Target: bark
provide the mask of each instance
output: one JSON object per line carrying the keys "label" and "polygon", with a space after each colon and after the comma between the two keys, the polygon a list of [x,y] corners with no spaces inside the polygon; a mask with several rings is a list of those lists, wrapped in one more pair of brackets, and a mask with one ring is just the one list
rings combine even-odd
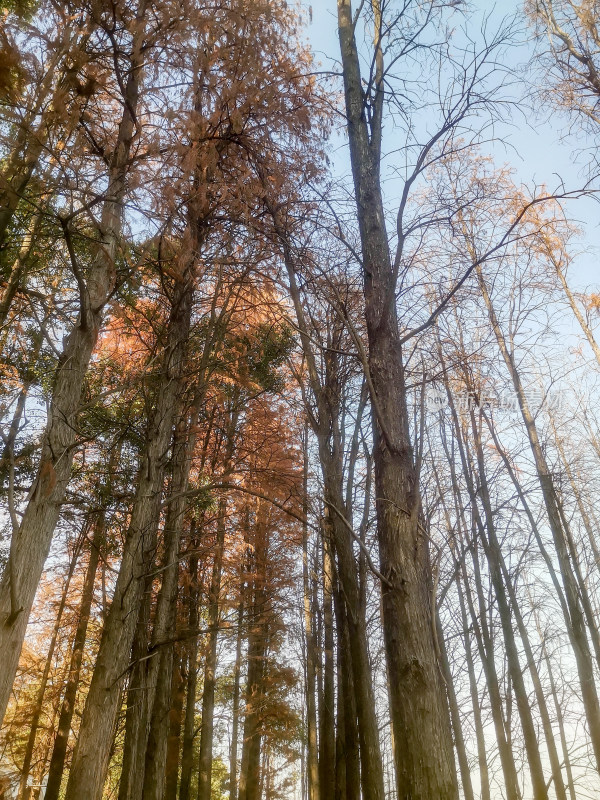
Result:
{"label": "bark", "polygon": [[256,516],[252,579],[252,603],[250,609],[250,628],[248,638],[248,670],[245,697],[246,712],[244,721],[242,754],[238,792],[238,800],[260,800],[260,771],[262,733],[261,704],[264,693],[265,662],[268,649],[268,599],[266,591],[264,571],[268,549],[264,527],[264,509],[260,501]]}
{"label": "bark", "polygon": [[237,761],[239,726],[240,681],[241,673],[241,661],[243,634],[244,598],[244,586],[242,581],[240,588],[240,600],[238,610],[238,617],[236,641],[236,652],[234,668],[233,685],[232,710],[232,724],[229,779],[229,796],[230,800],[237,800]]}
{"label": "bark", "polygon": [[[182,746],[179,800],[190,800],[190,788],[193,764],[193,748],[195,729],[195,712],[197,677],[198,636],[192,636],[188,644],[188,669],[186,691],[186,703]],[[188,597],[188,623],[191,631],[198,629],[198,597],[199,593],[198,580],[198,557],[190,556],[189,563],[190,585]],[[193,531],[190,537],[192,548],[197,547],[198,542]]]}
{"label": "bark", "polygon": [[71,656],[67,681],[62,702],[58,725],[50,762],[47,783],[44,800],[58,800],[64,770],[67,748],[75,706],[91,608],[93,600],[96,573],[101,549],[104,543],[106,523],[104,510],[95,518],[86,574],[83,587],[78,620]]}
{"label": "bark", "polygon": [[217,527],[217,534],[209,594],[208,613],[208,626],[209,630],[205,663],[202,702],[202,720],[200,738],[198,785],[197,800],[210,800],[211,794],[212,754],[214,726],[214,708],[216,677],[219,612],[219,599],[226,524],[226,514],[227,504],[224,498],[219,503]]}
{"label": "bark", "polygon": [[304,636],[306,652],[305,681],[307,736],[307,768],[306,775],[308,800],[320,800],[318,766],[316,698],[316,651],[317,647],[314,632],[310,585],[308,543],[308,426],[305,426],[303,445],[304,449],[303,484],[303,516],[305,521],[303,525],[303,585],[304,607]]}
{"label": "bark", "polygon": [[548,673],[551,693],[555,709],[556,716],[559,729],[559,734],[563,756],[563,761],[567,778],[567,784],[570,800],[576,800],[576,792],[568,746],[565,731],[564,719],[562,709],[562,704],[558,696],[551,665],[546,649],[545,644],[542,643],[543,653]]}
{"label": "bark", "polygon": [[152,599],[152,580],[146,579],[142,598],[138,611],[138,616],[130,658],[131,668],[129,672],[127,692],[127,703],[121,772],[119,786],[118,800],[131,800],[140,795],[140,786],[143,780],[143,751],[141,752],[141,744],[148,721],[149,711],[149,686],[148,659],[149,633]]}
{"label": "bark", "polygon": [[[545,697],[526,627],[515,590],[496,534],[493,513],[491,507],[480,431],[475,424],[474,412],[471,411],[481,486],[481,495],[486,517],[486,528],[489,541],[488,543],[482,530],[482,539],[495,583],[505,585],[508,596],[499,597],[504,593],[496,591],[501,614],[507,615],[509,622],[503,622],[503,627],[510,625],[510,610],[507,605],[509,601],[518,628],[535,693],[547,747],[557,800],[566,800],[566,794],[562,778],[561,768]],[[532,718],[527,731],[522,719],[528,757],[531,766],[531,747],[535,748],[533,757],[539,761],[536,766],[538,773],[542,770]],[[527,696],[519,698],[519,692],[524,693],[524,688],[521,673],[513,668],[511,671],[517,702],[526,705],[526,714],[530,712]],[[510,661],[519,660],[512,648],[507,646],[507,654]],[[539,796],[547,796],[545,781],[542,789],[536,789],[534,780],[534,792],[541,791],[545,793]],[[512,624],[510,630],[512,635]]]}
{"label": "bark", "polygon": [[[394,740],[395,767],[399,800],[454,800],[457,796],[449,715],[445,691],[437,659],[431,597],[432,583],[427,534],[420,533],[420,501],[418,481],[410,437],[403,362],[396,303],[396,277],[389,250],[380,181],[381,141],[384,82],[383,55],[377,43],[374,50],[375,100],[370,133],[363,103],[364,96],[350,0],[338,0],[338,25],[344,83],[347,124],[364,274],[365,311],[369,350],[367,365],[373,415],[377,525],[382,581],[383,628],[390,693],[390,711]],[[379,3],[373,2],[376,30],[381,24]]]}
{"label": "bark", "polygon": [[[3,654],[4,664],[0,676],[0,718],[4,715],[17,667],[28,619],[59,515],[70,475],[77,432],[77,419],[85,376],[102,322],[104,307],[115,285],[115,261],[121,232],[123,203],[131,162],[130,155],[136,131],[134,114],[138,104],[143,58],[144,25],[136,27],[132,48],[130,69],[125,90],[123,113],[108,177],[108,185],[101,218],[101,240],[97,246],[82,302],[80,316],[67,337],[55,375],[48,419],[42,442],[40,462],[19,529],[14,533],[15,541],[0,587],[0,650]],[[139,14],[142,19],[145,0],[141,0]]]}
{"label": "bark", "polygon": [[359,800],[361,784],[360,773],[359,740],[356,705],[350,652],[349,629],[344,597],[337,579],[335,583],[334,601],[338,636],[338,658],[339,662],[338,697],[338,728],[340,749],[343,742],[343,748],[336,753],[336,800]]}
{"label": "bark", "polygon": [[485,737],[482,720],[478,689],[478,685],[470,637],[468,620],[463,596],[459,579],[456,584],[460,608],[464,648],[469,678],[469,684],[477,746],[478,760],[480,779],[480,794],[481,800],[491,800],[489,772],[485,741]]}
{"label": "bark", "polygon": [[462,575],[465,596],[469,610],[489,693],[492,715],[506,790],[508,800],[520,800],[521,794],[513,753],[507,734],[507,730],[502,705],[502,701],[495,661],[493,643],[487,621],[486,614],[486,606],[476,553],[473,557],[475,583],[479,606],[479,615],[475,609],[465,570]]}
{"label": "bark", "polygon": [[[30,730],[25,750],[19,788],[19,797],[25,800],[29,794],[27,785],[30,774],[32,760],[36,738],[43,709],[43,701],[49,678],[58,637],[62,624],[62,619],[67,600],[71,581],[78,559],[80,551],[80,543],[77,543],[72,556],[64,584],[44,666],[30,724]],[[88,524],[87,519],[82,534],[82,539]]]}
{"label": "bark", "polygon": [[171,700],[169,714],[169,723],[165,771],[165,785],[164,800],[176,800],[178,783],[180,750],[181,746],[181,733],[183,718],[183,708],[185,689],[185,655],[177,647],[175,660],[176,665],[174,670],[171,691]]}
{"label": "bark", "polygon": [[333,584],[331,548],[331,543],[325,538],[323,542],[323,626],[324,632],[323,647],[324,651],[323,670],[323,696],[320,711],[319,783],[321,800],[334,800],[335,786],[335,770],[331,768],[335,763],[335,724],[334,701],[334,671],[333,608],[332,590]]}
{"label": "bark", "polygon": [[383,771],[369,657],[365,619],[352,543],[352,524],[344,514],[346,505],[343,490],[343,463],[342,440],[339,422],[341,399],[340,377],[335,352],[330,350],[326,359],[325,374],[322,380],[319,375],[301,299],[296,280],[293,258],[284,233],[275,220],[277,232],[282,242],[291,295],[298,321],[303,350],[307,360],[309,381],[318,406],[318,417],[311,413],[309,418],[318,442],[320,464],[323,477],[323,495],[326,511],[327,534],[332,544],[340,582],[346,600],[353,688],[356,694],[356,705],[360,743],[361,782],[365,800],[384,800]]}
{"label": "bark", "polygon": [[67,788],[66,800],[76,800],[84,796],[92,800],[100,800],[108,766],[111,738],[119,703],[121,684],[129,666],[129,657],[135,633],[136,611],[142,597],[145,581],[154,557],[154,547],[159,520],[165,472],[165,457],[171,443],[175,412],[180,402],[186,350],[190,330],[196,247],[174,292],[161,370],[156,383],[155,403],[151,413],[130,521],[114,596],[104,627],[99,651],[87,699]]}
{"label": "bark", "polygon": [[[148,687],[149,691],[148,705],[150,710],[149,725],[143,732],[139,746],[140,756],[143,762],[143,776],[136,796],[145,800],[161,800],[165,787],[167,747],[171,693],[173,679],[174,643],[165,643],[176,627],[180,543],[187,503],[186,496],[195,437],[190,428],[187,409],[182,406],[177,411],[178,417],[172,452],[172,480],[163,539],[164,547],[162,581],[157,603],[150,650]],[[197,415],[195,406],[191,412],[191,420],[195,421]]]}

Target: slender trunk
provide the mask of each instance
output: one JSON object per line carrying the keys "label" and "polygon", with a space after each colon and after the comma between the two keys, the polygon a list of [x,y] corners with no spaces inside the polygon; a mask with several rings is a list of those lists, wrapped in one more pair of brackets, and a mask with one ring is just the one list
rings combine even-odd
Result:
{"label": "slender trunk", "polygon": [[561,511],[552,478],[538,434],[535,419],[529,407],[522,382],[513,355],[509,348],[494,309],[481,268],[476,270],[480,288],[497,342],[513,383],[532,452],[556,552],[570,619],[566,619],[570,639],[576,661],[581,688],[582,697],[589,728],[590,737],[596,761],[596,766],[600,771],[600,705],[595,681],[594,670],[587,635],[584,615],[582,611],[578,586],[569,555]]}
{"label": "slender trunk", "polygon": [[469,684],[473,715],[477,746],[480,781],[480,800],[491,800],[491,795],[489,773],[484,731],[479,698],[479,687],[475,670],[475,666],[471,644],[471,639],[464,599],[461,587],[460,578],[457,578],[456,585],[460,608],[464,648],[469,678]]}
{"label": "slender trunk", "polygon": [[365,800],[384,800],[383,770],[369,656],[365,619],[352,542],[352,522],[345,517],[346,500],[343,490],[343,462],[342,441],[339,421],[340,411],[340,374],[335,351],[331,349],[326,360],[325,375],[322,381],[317,367],[303,305],[296,279],[295,267],[289,243],[275,215],[275,227],[282,244],[289,281],[290,292],[298,321],[303,349],[307,360],[309,380],[318,406],[318,419],[310,415],[312,427],[318,441],[320,465],[323,477],[326,524],[337,564],[339,579],[346,599],[350,651],[360,738],[360,756],[362,789]]}
{"label": "slender trunk", "polygon": [[473,630],[475,635],[486,679],[490,700],[493,721],[507,795],[508,800],[521,800],[521,795],[516,767],[512,750],[507,735],[507,730],[503,712],[501,695],[496,668],[493,644],[486,616],[486,606],[476,553],[472,560],[474,567],[475,584],[479,605],[479,616],[475,610],[465,570],[463,568],[463,580],[464,592],[470,612]]}
{"label": "slender trunk", "polygon": [[219,612],[219,599],[226,524],[226,512],[227,506],[226,499],[222,498],[219,502],[216,539],[208,605],[208,632],[207,650],[204,671],[204,677],[202,701],[202,720],[200,736],[198,785],[197,800],[210,800],[211,792],[212,758],[214,723],[214,708],[216,677]]}
{"label": "slender trunk", "polygon": [[140,795],[140,787],[143,780],[143,754],[140,750],[149,715],[149,688],[148,659],[149,633],[152,599],[152,580],[147,578],[139,610],[133,644],[131,648],[131,668],[129,672],[127,695],[127,703],[122,763],[119,787],[118,800],[133,800]]}
{"label": "slender trunk", "polygon": [[[428,536],[419,530],[421,512],[417,470],[414,462],[409,425],[403,359],[396,302],[396,277],[389,250],[380,180],[382,113],[384,98],[384,65],[378,32],[374,51],[376,108],[370,131],[364,111],[364,97],[351,0],[338,0],[338,28],[344,81],[348,135],[362,253],[366,323],[369,347],[368,362],[364,364],[370,385],[374,438],[374,465],[378,536],[382,582],[383,629],[390,694],[390,711],[393,734],[398,800],[455,800],[457,795],[448,704],[436,654],[435,621],[432,617],[432,583]],[[373,2],[376,30],[381,32],[380,6]]]}
{"label": "slender trunk", "polygon": [[323,607],[324,651],[323,674],[323,700],[320,710],[319,784],[321,800],[334,800],[335,786],[335,771],[331,768],[335,763],[335,724],[334,701],[334,650],[332,589],[333,585],[331,544],[326,536],[323,542]]}
{"label": "slender trunk", "polygon": [[[469,467],[464,461],[469,457],[466,440],[460,448],[464,470],[471,497],[471,505],[490,570],[490,574],[499,611],[507,661],[520,719],[531,777],[534,800],[547,800],[548,796],[535,726],[523,677],[513,630],[512,618],[501,568],[502,556],[496,533],[479,428],[476,423],[474,411],[471,407],[471,421],[477,456],[479,487],[477,494],[471,480]],[[480,496],[484,511],[485,523],[481,520],[476,497]],[[456,433],[457,439],[461,434],[457,429]]]}
{"label": "slender trunk", "polygon": [[240,588],[240,600],[238,610],[238,618],[236,640],[236,651],[233,681],[232,714],[232,724],[229,777],[229,800],[237,800],[237,761],[239,726],[240,679],[241,675],[241,660],[243,636],[244,594],[243,578]]}
{"label": "slender trunk", "polygon": [[[190,788],[193,765],[193,749],[195,729],[195,715],[197,676],[198,635],[191,635],[188,644],[188,670],[186,688],[186,702],[181,761],[181,773],[179,795],[179,800],[190,800]],[[198,597],[199,593],[198,580],[198,559],[195,555],[189,558],[189,566],[190,584],[188,598],[188,622],[190,631],[196,631],[198,627]],[[194,534],[190,537],[192,548],[197,547],[198,542]]]}
{"label": "slender trunk", "polygon": [[304,605],[304,636],[306,653],[305,680],[307,739],[307,770],[306,774],[308,794],[308,800],[320,800],[318,764],[317,735],[316,692],[316,645],[311,604],[308,543],[308,425],[304,429],[303,452],[304,456],[303,475],[303,515],[304,519],[302,544],[303,548],[303,583]]}
{"label": "slender trunk", "polygon": [[447,651],[443,629],[438,614],[436,620],[437,632],[440,649],[441,661],[441,667],[443,671],[448,697],[453,732],[463,791],[465,800],[474,800],[474,795],[469,764],[464,739],[460,717],[460,711],[456,694],[454,689],[453,678]]}
{"label": "slender trunk", "polygon": [[[43,708],[43,701],[51,670],[57,641],[62,624],[62,618],[66,604],[70,585],[80,552],[80,544],[77,543],[72,556],[64,584],[44,666],[30,724],[29,736],[26,744],[19,788],[19,797],[23,800],[27,797],[27,785],[30,774],[32,759],[35,745],[35,741]],[[89,524],[87,520],[84,524],[84,532]],[[81,541],[84,534],[82,532]]]}
{"label": "slender trunk", "polygon": [[588,539],[593,554],[596,567],[600,569],[600,554],[592,521],[585,505],[584,500],[573,471],[565,453],[556,431],[553,423],[555,443],[564,469],[568,478]]}
{"label": "slender trunk", "polygon": [[181,740],[181,732],[183,717],[183,708],[185,684],[185,656],[181,648],[176,648],[176,662],[172,678],[171,695],[165,771],[165,785],[164,800],[176,800],[177,794]]}
{"label": "slender trunk", "polygon": [[74,711],[90,615],[94,592],[95,580],[101,549],[104,541],[106,522],[104,510],[95,519],[88,563],[83,589],[79,613],[79,617],[72,650],[67,682],[64,693],[54,745],[50,762],[47,785],[44,800],[58,800],[64,769],[68,742]]}
{"label": "slender trunk", "polygon": [[336,619],[337,623],[339,672],[342,678],[338,680],[338,726],[343,718],[343,728],[340,732],[343,739],[343,750],[336,762],[336,773],[341,773],[338,782],[341,786],[339,800],[359,800],[361,787],[358,726],[355,694],[354,690],[352,664],[350,654],[350,635],[344,596],[338,578],[335,582],[336,588],[334,594]]}
{"label": "slender trunk", "polygon": [[592,330],[585,319],[567,282],[566,277],[559,261],[554,254],[551,245],[547,250],[570,306],[593,352],[599,367],[600,365],[600,347],[596,341]]}
{"label": "slender trunk", "polygon": [[248,639],[248,670],[245,696],[246,712],[244,721],[242,755],[238,793],[238,800],[260,800],[260,770],[262,734],[261,706],[264,694],[265,661],[268,650],[269,625],[268,620],[268,601],[265,570],[268,548],[264,517],[265,511],[259,500],[256,515],[252,578],[253,588],[250,615],[250,629]]}
{"label": "slender trunk", "polygon": [[67,788],[66,800],[78,800],[82,797],[100,800],[108,766],[111,738],[119,703],[122,680],[128,669],[129,657],[135,633],[136,611],[139,606],[146,578],[154,558],[154,547],[160,514],[165,471],[165,456],[171,442],[175,411],[178,407],[191,319],[195,257],[188,262],[183,279],[175,288],[170,317],[167,328],[167,340],[146,439],[147,443],[141,464],[126,541],[113,599],[104,628],[99,651],[87,699]]}
{"label": "slender trunk", "polygon": [[[186,494],[188,486],[192,455],[196,439],[193,429],[197,416],[197,405],[193,404],[191,412],[182,405],[177,409],[177,422],[172,451],[172,479],[164,535],[164,549],[162,579],[152,635],[149,669],[149,705],[151,712],[148,727],[140,744],[140,754],[144,759],[144,773],[138,800],[161,800],[164,792],[169,716],[174,657],[174,643],[165,643],[176,626],[180,543],[187,503]],[[201,391],[198,400],[203,396]]]}
{"label": "slender trunk", "polygon": [[[103,310],[116,282],[115,263],[122,222],[122,210],[131,163],[130,154],[136,132],[135,113],[138,103],[143,59],[148,57],[143,51],[144,26],[140,24],[136,29],[132,46],[131,67],[125,88],[124,107],[109,173],[108,184],[101,220],[102,236],[94,254],[79,318],[67,337],[55,375],[48,419],[43,439],[39,466],[18,531],[14,531],[15,542],[0,585],[0,648],[4,662],[0,677],[0,719],[4,715],[13,682],[32,605],[52,539],[70,476],[78,427],[76,422],[86,373],[103,319]],[[145,0],[140,0],[139,19],[143,19]]]}
{"label": "slender trunk", "polygon": [[551,665],[544,642],[542,648],[550,683],[550,689],[553,700],[559,730],[559,734],[563,756],[563,761],[567,778],[567,784],[570,800],[576,800],[576,793],[570,757],[568,746],[566,738],[562,704],[558,696]]}
{"label": "slender trunk", "polygon": [[[495,583],[506,587],[524,650],[530,675],[533,683],[547,746],[557,800],[566,800],[566,796],[559,759],[546,702],[545,694],[542,687],[526,627],[512,581],[496,534],[493,514],[490,502],[480,430],[475,426],[474,412],[471,411],[480,477],[481,495],[486,517],[486,526],[489,542],[486,542],[485,532],[481,529],[483,543]],[[522,723],[530,766],[532,766],[531,755],[532,741],[535,748],[534,758],[538,760],[536,769],[541,772],[541,763],[532,719],[527,723],[529,730],[525,730],[520,704],[526,705],[526,712],[531,717],[528,699],[524,687],[520,667],[516,670],[511,668],[511,674]],[[500,612],[508,617],[509,623],[502,622],[503,628],[509,626],[512,635],[508,602],[503,591],[496,590]],[[507,646],[507,655],[510,662],[518,659],[513,646]],[[543,791],[547,797],[546,785],[544,781]],[[519,693],[523,693],[524,697],[519,698]],[[534,793],[536,792],[534,780]]]}

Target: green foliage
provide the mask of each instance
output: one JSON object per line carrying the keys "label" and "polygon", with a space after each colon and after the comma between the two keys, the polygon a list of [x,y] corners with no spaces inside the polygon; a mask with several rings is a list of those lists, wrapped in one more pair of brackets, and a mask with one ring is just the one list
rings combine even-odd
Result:
{"label": "green foliage", "polygon": [[227,786],[229,775],[229,770],[220,756],[216,756],[213,760],[212,764],[211,781],[211,800],[224,800],[228,797]]}
{"label": "green foliage", "polygon": [[39,4],[38,0],[3,0],[0,6],[2,10],[15,15],[27,21],[31,19],[36,11]]}
{"label": "green foliage", "polygon": [[283,365],[293,349],[295,342],[292,329],[286,325],[275,326],[264,324],[257,329],[253,338],[247,338],[247,366],[250,379],[259,385],[265,392],[279,392],[283,387],[284,379],[280,371]]}

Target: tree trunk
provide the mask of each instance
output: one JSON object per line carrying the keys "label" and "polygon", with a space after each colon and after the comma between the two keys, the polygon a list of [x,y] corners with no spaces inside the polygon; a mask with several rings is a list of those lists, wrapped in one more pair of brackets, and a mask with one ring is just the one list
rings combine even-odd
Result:
{"label": "tree trunk", "polygon": [[237,756],[238,746],[239,724],[240,680],[241,672],[241,661],[243,634],[244,599],[244,584],[242,579],[240,586],[240,598],[238,610],[238,618],[236,640],[236,651],[234,668],[233,685],[232,710],[232,725],[230,759],[229,782],[229,800],[237,800]]}
{"label": "tree trunk", "polygon": [[[514,690],[531,776],[534,800],[548,800],[548,796],[535,726],[519,660],[519,656],[513,630],[512,619],[501,567],[502,555],[496,533],[479,430],[475,420],[474,411],[471,407],[471,420],[477,455],[479,487],[476,491],[470,476],[470,466],[467,462],[469,455],[466,440],[458,443],[464,471],[471,498],[471,505],[490,570],[490,574],[499,611],[508,666]],[[477,503],[477,496],[481,497],[485,518],[485,526],[481,520]],[[457,442],[461,436],[461,431],[456,429]],[[456,425],[458,419],[453,414]]]}
{"label": "tree trunk", "polygon": [[175,287],[160,375],[157,381],[155,403],[149,422],[145,451],[141,462],[136,493],[114,596],[104,628],[99,651],[87,699],[67,788],[66,800],[78,800],[82,797],[100,800],[108,766],[111,738],[119,703],[121,683],[128,669],[129,657],[135,632],[136,610],[139,606],[148,572],[152,563],[160,513],[165,471],[165,457],[171,442],[175,411],[179,406],[186,351],[191,321],[196,246],[180,281]]}
{"label": "tree trunk", "polygon": [[[420,532],[420,495],[410,436],[403,363],[396,304],[396,279],[386,231],[380,177],[381,110],[383,102],[383,56],[377,45],[375,53],[377,103],[371,137],[363,105],[363,89],[350,0],[338,0],[338,25],[345,93],[348,136],[362,254],[366,322],[369,346],[368,368],[373,413],[374,459],[378,537],[382,580],[383,629],[390,691],[390,711],[393,733],[398,800],[456,800],[457,792],[447,700],[437,659],[431,597],[432,587],[428,537]],[[375,24],[380,24],[379,5],[374,2]]]}
{"label": "tree trunk", "polygon": [[181,740],[181,732],[183,717],[183,706],[185,687],[185,657],[181,648],[179,646],[176,650],[175,667],[173,674],[171,693],[171,700],[169,712],[169,724],[165,771],[165,785],[164,800],[176,800],[177,794]]}
{"label": "tree trunk", "polygon": [[[95,251],[79,319],[68,335],[55,375],[48,419],[42,443],[39,467],[29,494],[27,505],[18,531],[14,532],[15,542],[0,585],[0,648],[4,662],[0,677],[0,719],[4,715],[17,667],[29,616],[56,525],[70,476],[77,431],[77,418],[85,376],[103,319],[104,307],[116,283],[115,262],[122,223],[122,212],[130,164],[130,153],[136,133],[135,116],[138,100],[143,60],[147,55],[143,50],[145,28],[140,24],[136,29],[132,46],[131,67],[125,88],[124,107],[109,173],[108,184],[101,220],[102,238]],[[140,0],[139,19],[143,19],[145,0]]]}
{"label": "tree trunk", "polygon": [[[197,679],[198,635],[191,635],[188,644],[188,669],[186,691],[186,702],[181,761],[181,773],[179,795],[179,800],[190,800],[190,788],[193,764],[193,748],[195,729],[195,712]],[[189,560],[189,566],[190,584],[188,598],[188,621],[190,632],[198,630],[198,598],[199,594],[198,577],[198,556],[192,555]],[[198,543],[194,532],[190,537],[192,548],[197,547]]]}
{"label": "tree trunk", "polygon": [[130,658],[131,667],[128,680],[126,718],[121,772],[119,786],[118,800],[134,800],[141,795],[141,787],[143,779],[143,753],[142,745],[150,711],[149,704],[149,685],[148,662],[149,633],[152,601],[152,579],[146,579],[142,599],[139,606],[137,623]]}
{"label": "tree trunk", "polygon": [[227,502],[223,497],[219,502],[216,539],[209,597],[208,610],[208,632],[207,650],[204,671],[204,677],[202,701],[202,717],[200,737],[198,787],[197,800],[210,800],[211,794],[212,756],[214,725],[214,705],[216,678],[218,632],[219,614],[219,598],[221,582],[222,563],[225,537]]}
{"label": "tree trunk", "polygon": [[317,737],[316,693],[316,645],[313,622],[313,615],[311,607],[311,593],[309,567],[308,538],[308,425],[304,428],[303,451],[303,515],[304,519],[302,544],[303,550],[303,586],[304,608],[304,638],[306,651],[305,672],[306,719],[307,725],[307,768],[306,772],[308,800],[320,800],[319,783]]}
{"label": "tree trunk", "polygon": [[331,544],[326,536],[323,541],[323,605],[324,651],[323,674],[323,700],[320,710],[320,735],[319,766],[320,770],[319,781],[321,800],[334,800],[335,786],[335,771],[332,767],[335,763],[335,723],[334,700],[334,653],[332,589],[333,585]]}
{"label": "tree trunk", "polygon": [[464,739],[460,717],[460,711],[456,694],[454,689],[453,678],[449,660],[442,626],[438,614],[436,620],[437,632],[440,649],[441,662],[447,689],[452,726],[463,791],[465,800],[474,800],[474,795],[469,764]]}
{"label": "tree trunk", "polygon": [[600,771],[600,705],[596,688],[593,664],[589,647],[584,616],[582,612],[578,586],[569,555],[560,507],[551,475],[538,434],[535,420],[531,412],[513,355],[508,346],[494,309],[481,268],[477,268],[476,272],[480,288],[497,342],[513,383],[532,452],[556,552],[570,619],[565,619],[576,660],[583,702],[589,727],[590,737],[596,761],[596,766]]}
{"label": "tree trunk", "polygon": [[28,798],[27,782],[29,778],[36,737],[43,708],[43,701],[51,669],[58,636],[61,629],[62,619],[68,596],[71,581],[79,556],[81,542],[90,521],[86,520],[80,539],[77,543],[74,550],[66,577],[49,646],[33,711],[28,739],[26,744],[19,788],[19,797],[23,800]]}
{"label": "tree trunk", "polygon": [[94,592],[95,580],[101,549],[104,543],[106,522],[105,512],[101,511],[94,521],[88,564],[84,582],[77,626],[71,656],[67,681],[63,698],[50,764],[44,800],[58,800],[64,769],[68,743],[74,711],[87,632]]}

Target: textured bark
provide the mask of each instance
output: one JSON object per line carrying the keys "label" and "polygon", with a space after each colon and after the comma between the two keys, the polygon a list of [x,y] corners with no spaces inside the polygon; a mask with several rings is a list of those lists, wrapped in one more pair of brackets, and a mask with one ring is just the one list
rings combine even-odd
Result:
{"label": "textured bark", "polygon": [[339,587],[339,580],[336,580],[336,589],[334,593],[334,601],[338,638],[338,740],[339,748],[336,747],[336,800],[360,800],[360,764],[358,724],[350,654],[349,631],[344,596]]}
{"label": "textured bark", "polygon": [[301,299],[296,280],[293,259],[284,234],[275,222],[276,228],[283,245],[284,259],[288,274],[290,292],[298,321],[303,350],[307,359],[309,382],[318,406],[318,419],[311,413],[310,422],[318,441],[320,465],[323,477],[325,511],[327,530],[334,552],[338,575],[347,606],[348,639],[353,676],[352,681],[355,693],[360,746],[361,782],[365,800],[384,800],[383,771],[368,649],[368,644],[364,612],[353,550],[351,523],[344,514],[346,505],[343,489],[343,453],[339,418],[341,411],[341,393],[339,367],[336,354],[332,348],[325,359],[325,374],[322,379],[318,372]]}
{"label": "textured bark", "polygon": [[[374,433],[374,464],[378,536],[382,582],[383,630],[387,663],[398,800],[455,800],[457,793],[447,701],[437,659],[431,598],[432,586],[428,537],[420,533],[420,495],[410,436],[403,363],[396,303],[396,280],[385,223],[380,177],[382,116],[384,84],[382,52],[375,46],[375,105],[369,128],[363,103],[363,89],[350,0],[338,0],[338,25],[344,84],[347,126],[361,246],[366,320],[369,348],[368,361]],[[379,3],[373,3],[376,27],[380,24]]]}
{"label": "textured bark", "polygon": [[209,629],[204,674],[202,701],[202,720],[200,736],[198,784],[197,800],[210,800],[211,794],[212,754],[214,726],[214,709],[216,678],[219,608],[219,600],[226,522],[226,500],[222,499],[219,503],[216,540],[208,606],[208,625]]}
{"label": "textured bark", "polygon": [[246,711],[244,720],[242,754],[238,792],[238,800],[260,800],[261,752],[262,735],[261,704],[264,693],[265,660],[268,649],[268,620],[267,616],[268,598],[266,592],[264,572],[268,549],[268,543],[263,529],[265,511],[260,501],[256,514],[256,527],[252,560],[252,602],[249,609],[250,619],[247,660],[248,668],[245,697],[245,707]]}
{"label": "textured bark", "polygon": [[[193,765],[193,748],[195,728],[195,712],[197,677],[198,637],[192,636],[188,643],[188,669],[186,691],[186,701],[181,760],[181,773],[179,795],[179,800],[190,800],[190,788]],[[188,598],[188,624],[191,631],[198,629],[198,559],[195,555],[189,558],[189,566],[190,584]],[[192,548],[197,547],[198,541],[193,531],[190,539]]]}
{"label": "textured bark", "polygon": [[[144,30],[141,24],[136,30],[132,47],[131,67],[125,88],[124,107],[109,173],[107,190],[101,218],[101,240],[96,248],[79,319],[67,336],[54,379],[50,409],[42,443],[40,462],[19,529],[14,533],[15,541],[11,549],[11,555],[0,585],[0,650],[3,654],[3,668],[0,674],[0,718],[4,715],[16,671],[29,616],[70,476],[77,430],[76,423],[85,376],[102,322],[104,307],[115,285],[115,262],[121,230],[123,201],[131,163],[130,154],[136,131],[134,115],[137,108],[141,76]],[[142,17],[145,0],[141,0],[139,10]]]}
{"label": "textured bark", "polygon": [[121,684],[129,666],[129,657],[135,632],[136,614],[144,591],[145,581],[154,557],[154,547],[159,519],[165,472],[165,458],[171,442],[175,411],[179,406],[187,343],[190,330],[196,248],[192,248],[195,256],[190,258],[182,277],[175,286],[160,374],[156,382],[155,403],[149,420],[145,451],[141,461],[136,492],[114,596],[104,627],[98,655],[87,699],[67,788],[66,800],[78,800],[82,797],[100,800],[108,766],[111,742],[120,696]]}
{"label": "textured bark", "polygon": [[63,697],[57,730],[51,757],[44,800],[58,800],[64,770],[68,741],[73,717],[88,626],[94,592],[95,580],[101,548],[104,542],[106,521],[104,512],[99,513],[93,523],[93,530],[88,563],[84,582],[76,631],[73,644],[67,682]]}
{"label": "textured bark", "polygon": [[186,492],[188,487],[192,453],[195,445],[195,437],[190,426],[190,419],[194,424],[198,415],[195,404],[190,412],[182,404],[177,411],[177,424],[171,456],[172,470],[171,488],[163,539],[164,545],[162,580],[156,608],[150,651],[148,687],[149,691],[149,724],[140,743],[140,754],[144,761],[140,800],[161,800],[164,793],[169,717],[174,658],[174,646],[172,642],[166,643],[176,626],[179,567],[178,557],[185,513],[187,506]]}
{"label": "textured bark", "polygon": [[[32,758],[34,750],[36,737],[43,708],[43,701],[49,678],[59,632],[62,625],[62,619],[69,591],[70,583],[76,566],[80,551],[80,544],[78,543],[73,553],[64,584],[44,666],[30,724],[29,736],[26,744],[19,787],[19,797],[25,800],[29,793],[27,785],[31,769]],[[87,528],[88,522],[87,519],[84,526],[84,533]]]}
{"label": "textured bark", "polygon": [[317,736],[316,693],[316,648],[311,600],[308,545],[308,426],[305,426],[303,444],[303,516],[305,521],[303,525],[303,588],[304,610],[304,635],[306,656],[305,663],[305,682],[307,735],[307,766],[306,775],[308,800],[320,800],[319,786]]}
{"label": "textured bark", "polygon": [[331,550],[331,543],[325,538],[323,542],[323,681],[323,690],[322,703],[320,708],[319,775],[320,796],[322,800],[334,800],[335,786],[335,770],[331,768],[335,763],[335,727],[334,696],[334,665],[333,606],[332,590],[333,586],[333,570]]}
{"label": "textured bark", "polygon": [[229,800],[237,800],[237,761],[239,726],[240,683],[241,671],[241,660],[243,636],[244,598],[244,587],[243,580],[240,589],[240,601],[238,609],[238,616],[236,642],[236,652],[234,668],[233,685],[232,710],[232,724],[229,777]]}
{"label": "textured bark", "polygon": [[183,718],[183,707],[185,691],[185,657],[181,648],[176,648],[175,655],[175,667],[173,671],[171,693],[165,772],[165,785],[164,800],[176,800],[178,783],[180,750],[181,746],[181,734]]}
{"label": "textured bark", "polygon": [[146,579],[143,595],[138,611],[138,616],[130,660],[132,666],[129,672],[127,692],[127,703],[121,772],[119,786],[118,800],[132,800],[141,796],[141,786],[143,779],[143,745],[150,711],[149,704],[149,684],[148,657],[150,620],[152,599],[152,580]]}

